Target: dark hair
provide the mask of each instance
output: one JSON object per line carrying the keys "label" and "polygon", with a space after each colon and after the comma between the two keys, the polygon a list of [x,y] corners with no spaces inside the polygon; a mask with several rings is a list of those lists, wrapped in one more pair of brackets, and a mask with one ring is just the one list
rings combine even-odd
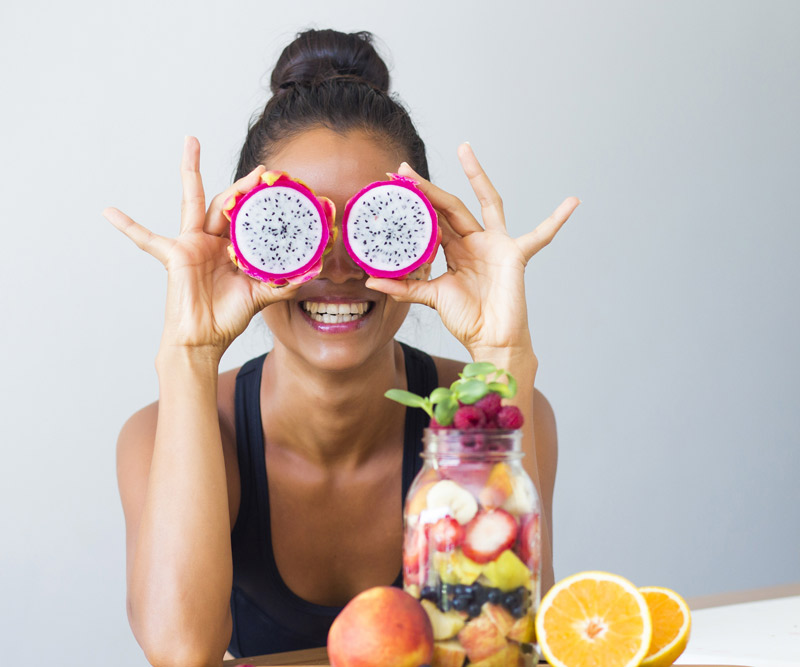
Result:
{"label": "dark hair", "polygon": [[246,175],[278,149],[282,143],[304,131],[316,127],[325,127],[341,133],[356,129],[365,131],[391,144],[401,152],[412,167],[423,177],[429,178],[425,148],[404,106],[389,93],[389,73],[386,65],[375,49],[369,32],[344,33],[332,30],[309,30],[299,34],[281,53],[271,76],[272,95],[261,114],[250,126],[237,166],[236,179]]}

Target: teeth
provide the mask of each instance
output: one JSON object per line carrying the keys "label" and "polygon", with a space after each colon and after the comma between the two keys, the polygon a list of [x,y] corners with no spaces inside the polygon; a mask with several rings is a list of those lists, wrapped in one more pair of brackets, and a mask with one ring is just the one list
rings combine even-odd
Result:
{"label": "teeth", "polygon": [[369,304],[365,302],[341,303],[330,303],[324,302],[304,301],[302,305],[305,311],[310,314],[312,319],[319,322],[333,324],[353,321],[362,318],[369,308]]}

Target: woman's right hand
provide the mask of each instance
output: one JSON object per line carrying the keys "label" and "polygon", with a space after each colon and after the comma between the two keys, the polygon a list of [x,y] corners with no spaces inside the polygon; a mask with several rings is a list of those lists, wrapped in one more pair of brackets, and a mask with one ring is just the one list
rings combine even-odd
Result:
{"label": "woman's right hand", "polygon": [[157,235],[115,208],[107,208],[103,213],[108,220],[142,249],[162,263],[168,272],[168,284],[165,325],[161,345],[191,348],[220,357],[235,338],[243,332],[254,315],[269,304],[289,298],[298,286],[275,288],[252,278],[238,270],[228,255],[229,223],[222,211],[224,203],[233,195],[245,193],[257,185],[265,168],[261,165],[213,199],[207,211],[199,165],[200,147],[197,138],[187,137],[185,141],[181,169],[183,193],[180,234],[174,239]]}

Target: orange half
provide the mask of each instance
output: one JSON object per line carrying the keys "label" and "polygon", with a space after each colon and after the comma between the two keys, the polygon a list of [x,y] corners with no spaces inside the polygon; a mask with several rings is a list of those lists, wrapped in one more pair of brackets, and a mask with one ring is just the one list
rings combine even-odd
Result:
{"label": "orange half", "polygon": [[689,638],[691,623],[691,615],[687,603],[676,593],[670,589],[659,587],[643,587],[638,589],[644,597],[650,612],[653,629],[651,643],[647,654],[641,663],[642,667],[665,667],[673,664],[686,648]]}
{"label": "orange half", "polygon": [[643,596],[631,582],[614,574],[591,571],[575,574],[557,583],[543,598],[535,622],[537,640],[545,658],[553,667],[580,667],[586,665],[602,665],[606,667],[637,667],[648,651],[651,642],[652,628],[647,604]]}

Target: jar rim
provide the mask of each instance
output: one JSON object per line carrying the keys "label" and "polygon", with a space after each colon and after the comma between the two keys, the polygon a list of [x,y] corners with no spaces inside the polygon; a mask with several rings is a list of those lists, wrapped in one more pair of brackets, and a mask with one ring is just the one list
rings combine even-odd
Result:
{"label": "jar rim", "polygon": [[423,457],[458,458],[462,460],[481,460],[488,461],[518,459],[523,455],[521,448],[521,441],[522,431],[518,429],[434,429],[426,428],[423,435],[424,446]]}

